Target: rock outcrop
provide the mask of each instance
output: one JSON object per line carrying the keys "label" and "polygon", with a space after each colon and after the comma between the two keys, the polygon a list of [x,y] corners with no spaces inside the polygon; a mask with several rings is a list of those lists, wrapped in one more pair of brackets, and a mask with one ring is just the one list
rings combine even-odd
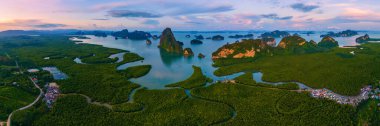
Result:
{"label": "rock outcrop", "polygon": [[191,39],[191,44],[203,44],[203,42],[202,41],[197,39],[193,39],[192,41]]}
{"label": "rock outcrop", "polygon": [[251,58],[255,57],[259,54],[261,54],[263,55],[271,53],[271,51],[270,51],[272,47],[269,46],[264,42],[260,39],[244,39],[240,42],[239,42],[231,44],[227,44],[220,48],[212,54],[212,59],[229,58]]}
{"label": "rock outcrop", "polygon": [[149,39],[147,39],[146,42],[147,45],[151,45],[152,43],[153,42]]}
{"label": "rock outcrop", "polygon": [[193,56],[194,54],[191,48],[185,48],[183,52],[183,55],[186,56]]}
{"label": "rock outcrop", "polygon": [[356,42],[359,43],[365,43],[369,41],[370,39],[369,35],[367,34],[363,35],[365,36],[361,36],[357,38],[356,37]]}
{"label": "rock outcrop", "polygon": [[153,40],[156,40],[160,38],[160,36],[154,35],[152,37]]}
{"label": "rock outcrop", "polygon": [[317,42],[313,41],[315,40],[310,40],[310,43],[315,46],[317,46]]}
{"label": "rock outcrop", "polygon": [[205,55],[201,53],[199,53],[198,56],[198,58],[205,58]]}
{"label": "rock outcrop", "polygon": [[160,40],[159,47],[160,48],[161,48],[167,51],[168,52],[178,53],[182,53],[183,52],[182,45],[176,40],[172,31],[170,28],[166,28],[162,33]]}
{"label": "rock outcrop", "polygon": [[245,53],[239,53],[233,56],[233,58],[245,58],[254,57],[256,52],[257,51],[253,48],[250,50],[246,50]]}
{"label": "rock outcrop", "polygon": [[318,44],[319,47],[330,48],[338,47],[339,45],[337,41],[333,38],[329,36],[325,36]]}
{"label": "rock outcrop", "polygon": [[287,36],[289,37],[284,37],[280,42],[276,48],[278,53],[287,54],[301,54],[317,52],[322,51],[313,40],[309,42],[305,40],[305,39],[299,36]]}
{"label": "rock outcrop", "polygon": [[297,36],[287,36],[289,37],[284,37],[280,42],[277,47],[285,49],[286,48],[291,48],[305,45],[307,42],[304,38]]}
{"label": "rock outcrop", "polygon": [[263,42],[270,46],[274,46],[272,47],[276,46],[276,40],[273,38],[263,38],[261,39],[262,41]]}
{"label": "rock outcrop", "polygon": [[187,38],[188,38],[192,37],[189,35],[184,36]]}
{"label": "rock outcrop", "polygon": [[364,34],[366,35],[356,38],[356,42],[359,43],[366,43],[370,41],[376,41],[380,42],[380,39],[376,38],[370,38],[368,34]]}

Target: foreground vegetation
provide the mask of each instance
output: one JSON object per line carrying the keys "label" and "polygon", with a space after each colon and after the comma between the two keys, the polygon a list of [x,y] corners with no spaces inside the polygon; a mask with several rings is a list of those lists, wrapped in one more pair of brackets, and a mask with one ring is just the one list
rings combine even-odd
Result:
{"label": "foreground vegetation", "polygon": [[[121,53],[126,51],[115,49],[111,49],[96,45],[82,44],[83,43],[77,44],[69,40],[69,38],[65,36],[41,36],[37,37],[25,36],[21,36],[17,37],[1,38],[0,43],[5,46],[11,56],[17,56],[20,63],[24,69],[29,68],[39,68],[45,66],[55,66],[70,77],[68,78],[70,79],[57,81],[60,85],[61,91],[64,93],[77,93],[84,94],[90,97],[95,101],[104,102],[114,104],[122,103],[128,101],[129,95],[132,90],[137,88],[140,86],[127,80],[127,78],[116,70],[117,64],[109,62],[102,62],[104,61],[108,61],[111,54]],[[86,64],[78,64],[73,61],[77,57],[81,57]],[[49,60],[45,58],[49,56]],[[89,57],[90,59],[84,57]]]}
{"label": "foreground vegetation", "polygon": [[191,92],[195,97],[199,97],[207,99],[214,100],[228,104],[235,108],[237,116],[224,124],[227,125],[311,125],[309,124],[318,125],[353,125],[353,121],[354,109],[349,106],[342,106],[332,101],[320,100],[309,97],[307,94],[291,92],[284,90],[275,90],[261,87],[257,87],[234,84],[214,84],[207,88],[199,88],[195,89]]}
{"label": "foreground vegetation", "polygon": [[172,84],[166,85],[168,87],[179,87],[187,89],[191,89],[196,87],[200,87],[205,85],[209,82],[212,82],[212,79],[209,78],[204,75],[203,75],[202,71],[200,67],[193,66],[194,71],[192,75],[187,79],[183,81]]}
{"label": "foreground vegetation", "polygon": [[122,61],[119,63],[118,64],[122,65],[123,64],[137,61],[144,60],[144,58],[135,53],[127,53],[123,55],[123,61]]}
{"label": "foreground vegetation", "polygon": [[[354,85],[353,82],[362,82],[365,78],[369,82],[375,80],[377,73],[374,62],[378,62],[380,45],[375,44],[362,46],[365,49],[342,49],[336,48],[327,52],[307,54],[266,57],[240,64],[233,63],[228,66],[223,66],[215,72],[219,75],[225,75],[243,71],[247,72],[236,78],[237,83],[218,83],[208,86],[204,86],[209,80],[202,72],[200,68],[194,66],[194,74],[187,79],[169,86],[182,88],[162,90],[150,90],[143,88],[136,91],[133,102],[128,102],[131,92],[140,86],[129,81],[128,78],[144,76],[151,69],[150,65],[137,66],[120,71],[116,70],[118,63],[110,62],[94,62],[86,64],[78,64],[73,61],[74,58],[94,54],[102,61],[108,60],[106,56],[125,51],[114,49],[110,49],[99,46],[83,44],[75,44],[63,36],[41,36],[39,37],[26,37],[5,38],[1,46],[7,46],[11,56],[17,56],[23,69],[28,68],[46,66],[56,66],[70,77],[66,80],[57,81],[63,94],[70,93],[72,95],[61,95],[51,109],[47,109],[45,103],[41,101],[31,108],[26,110],[17,112],[12,120],[12,125],[60,126],[67,125],[211,125],[215,124],[222,125],[339,125],[378,124],[378,118],[376,105],[379,101],[369,101],[357,109],[351,106],[338,104],[333,101],[312,98],[305,93],[292,92],[299,87],[292,83],[276,86],[257,83],[253,80],[251,71],[259,70],[264,73],[263,80],[280,81],[291,81],[296,80],[307,84],[312,81],[321,82],[334,82],[334,84],[316,83],[310,86],[322,86],[331,85],[327,88],[348,92],[355,90],[362,85]],[[83,95],[87,95],[94,101],[111,104],[111,108],[89,103]],[[341,69],[350,70],[352,78],[344,77],[346,71]],[[352,50],[356,54],[351,57],[346,57]],[[27,101],[23,94],[21,101]],[[343,83],[350,85],[343,88]],[[303,80],[297,80],[305,77],[310,77]],[[327,79],[319,79],[323,77],[330,77]],[[45,61],[46,56],[51,58]],[[49,76],[44,79],[49,80]]]}
{"label": "foreground vegetation", "polygon": [[289,83],[277,85],[266,84],[262,83],[256,83],[256,82],[253,77],[253,73],[251,72],[246,72],[246,73],[242,75],[237,77],[234,79],[237,83],[246,85],[262,87],[271,88],[283,89],[290,90],[298,90],[299,88],[299,86],[297,84],[293,83]]}
{"label": "foreground vegetation", "polygon": [[15,110],[27,105],[34,100],[34,99],[38,93],[38,92],[29,79],[24,75],[20,73],[18,68],[17,68],[15,63],[15,59],[10,56],[5,49],[0,49],[0,104],[0,120],[5,120],[8,118],[9,114]]}
{"label": "foreground vegetation", "polygon": [[129,67],[126,69],[121,71],[121,73],[126,74],[124,75],[128,78],[138,78],[143,76],[149,73],[149,72],[152,67],[151,65],[141,65],[139,66],[135,66]]}
{"label": "foreground vegetation", "polygon": [[[380,69],[377,65],[380,61],[380,44],[370,43],[372,44],[366,44],[359,48],[335,48],[330,51],[326,52],[306,54],[296,55],[285,55],[266,57],[261,57],[253,62],[237,64],[221,67],[213,74],[220,76],[227,75],[243,71],[261,71],[263,74],[263,80],[271,82],[285,82],[298,81],[314,88],[327,88],[343,95],[355,95],[359,93],[361,88],[366,85],[375,84],[380,77]],[[354,51],[354,55],[350,53]]]}
{"label": "foreground vegetation", "polygon": [[34,96],[34,95],[23,90],[19,88],[11,86],[0,86],[0,120],[5,120],[7,119],[9,114],[15,110],[27,105],[33,101],[35,97]]}
{"label": "foreground vegetation", "polygon": [[[28,124],[41,126],[49,125],[57,125],[57,126],[70,124],[71,125],[175,125],[179,124],[198,125],[208,125],[218,121],[228,119],[231,110],[227,105],[219,104],[202,100],[190,99],[185,95],[184,90],[178,89],[167,90],[163,91],[159,90],[148,90],[144,89],[138,91],[135,97],[135,102],[139,104],[131,103],[126,103],[117,107],[130,106],[122,111],[119,108],[115,110],[110,110],[105,107],[102,107],[95,105],[88,104],[84,98],[78,95],[69,95],[61,97],[51,111],[47,111],[40,107],[38,107],[16,114],[13,124],[17,125],[29,120],[24,118],[20,118],[20,115],[37,115],[39,116],[29,118],[35,119]],[[37,113],[42,111],[44,113]]]}

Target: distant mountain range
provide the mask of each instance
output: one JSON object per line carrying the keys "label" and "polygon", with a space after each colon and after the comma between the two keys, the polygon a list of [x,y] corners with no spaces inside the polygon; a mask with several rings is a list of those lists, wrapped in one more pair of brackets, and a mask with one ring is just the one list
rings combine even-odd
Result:
{"label": "distant mountain range", "polygon": [[[116,31],[106,30],[88,30],[70,29],[59,29],[55,30],[10,30],[2,31],[0,32],[0,36],[9,36],[28,35],[78,35],[78,33],[91,35],[95,33],[103,33],[107,35],[112,35],[110,34],[115,32]],[[193,34],[200,33],[234,33],[241,32],[258,33],[269,32],[265,30],[254,30],[244,31],[222,30],[220,31],[172,31],[175,33],[195,33]],[[313,31],[297,31],[291,30],[286,32],[297,32],[302,33],[311,32],[315,32]],[[147,31],[150,33],[161,33],[161,31]],[[359,32],[371,32],[369,31],[356,31]],[[326,31],[317,31],[320,32],[328,32]]]}
{"label": "distant mountain range", "polygon": [[27,35],[63,35],[76,35],[78,32],[91,33],[95,31],[97,31],[109,34],[113,32],[112,31],[108,31],[92,30],[87,30],[69,29],[59,29],[57,30],[8,30],[0,32],[0,36],[10,36]]}

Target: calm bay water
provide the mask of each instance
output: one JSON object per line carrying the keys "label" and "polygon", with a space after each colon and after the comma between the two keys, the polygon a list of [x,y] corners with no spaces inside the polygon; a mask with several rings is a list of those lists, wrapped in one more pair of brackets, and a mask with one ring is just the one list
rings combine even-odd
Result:
{"label": "calm bay water", "polygon": [[[217,69],[212,66],[211,54],[219,48],[227,43],[234,43],[237,39],[228,38],[228,36],[238,34],[246,34],[251,33],[255,35],[255,38],[264,32],[233,32],[213,33],[201,32],[203,33],[185,32],[174,32],[176,39],[184,43],[183,48],[191,47],[195,55],[194,57],[173,56],[167,53],[162,51],[158,48],[159,40],[152,40],[152,45],[147,45],[144,40],[137,40],[121,39],[115,40],[113,36],[104,37],[86,36],[92,39],[82,39],[83,42],[91,44],[102,45],[105,47],[115,48],[130,51],[136,53],[145,58],[145,60],[131,63],[127,63],[117,68],[120,70],[132,66],[147,64],[153,65],[151,71],[145,76],[130,80],[150,89],[164,89],[166,84],[174,83],[188,78],[193,73],[192,65],[201,67],[204,74],[214,80],[214,81],[219,80],[231,79],[243,74],[241,73],[223,77],[218,77],[212,74]],[[206,39],[202,40],[204,44],[198,45],[191,45],[190,41],[195,38],[194,35],[202,35],[206,38],[216,35],[221,35],[225,37],[225,40],[219,41],[215,41]],[[356,45],[355,40],[358,37],[365,34],[364,32],[360,32],[358,36],[350,37],[346,37],[334,38],[339,42],[340,46],[345,46]],[[307,40],[313,40],[317,42],[321,41],[320,35],[327,32],[317,32],[308,36],[302,32],[297,33]],[[375,38],[380,38],[380,32],[368,32],[369,36]],[[202,59],[197,58],[198,53],[203,53],[206,57]],[[281,39],[281,38],[276,39],[277,45]],[[191,38],[186,38],[185,35],[191,35]],[[160,35],[160,33],[152,33],[152,35]],[[291,32],[289,33],[293,34],[296,32]],[[257,79],[262,77],[254,77]]]}

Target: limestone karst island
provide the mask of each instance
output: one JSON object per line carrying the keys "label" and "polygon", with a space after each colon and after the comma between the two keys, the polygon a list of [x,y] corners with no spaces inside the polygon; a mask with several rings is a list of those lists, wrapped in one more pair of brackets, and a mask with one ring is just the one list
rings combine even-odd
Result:
{"label": "limestone karst island", "polygon": [[290,0],[184,0],[180,1],[168,0],[1,0],[0,5],[0,126],[212,126],[376,126],[380,126],[380,10],[379,0],[324,0],[320,1]]}

